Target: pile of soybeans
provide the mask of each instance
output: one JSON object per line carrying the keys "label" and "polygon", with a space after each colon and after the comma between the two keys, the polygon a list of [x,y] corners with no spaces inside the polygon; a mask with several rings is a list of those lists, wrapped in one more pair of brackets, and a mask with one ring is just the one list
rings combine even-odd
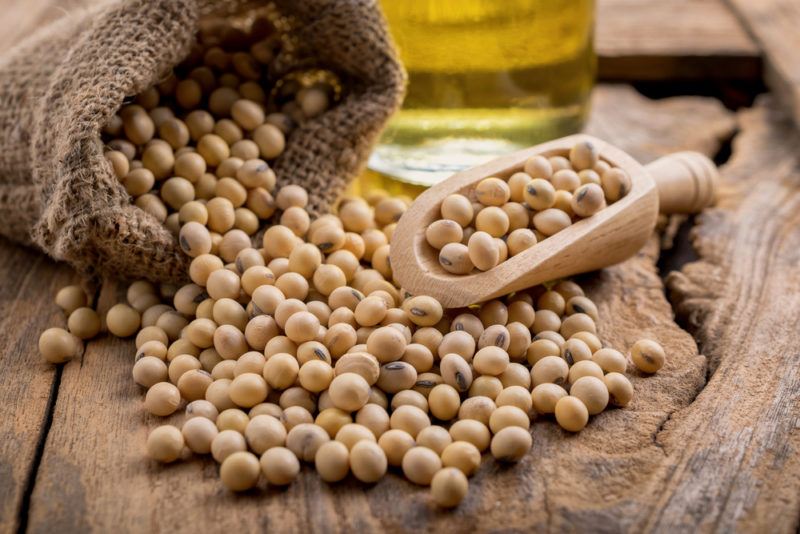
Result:
{"label": "pile of soybeans", "polygon": [[[278,188],[269,162],[280,155],[295,126],[333,106],[336,90],[318,79],[265,89],[263,80],[280,41],[263,32],[257,20],[247,35],[228,47],[202,33],[198,48],[173,77],[149,89],[121,109],[106,131],[107,160],[136,205],[158,218],[175,233],[183,250],[192,258],[187,284],[180,288],[138,280],[129,286],[125,300],[100,317],[81,288],[66,286],[55,298],[67,317],[67,329],[51,328],[40,335],[39,348],[45,360],[60,364],[81,353],[82,343],[104,331],[120,337],[136,337],[131,378],[143,388],[143,409],[159,417],[184,409],[182,428],[164,424],[148,433],[146,456],[163,463],[209,453],[220,466],[220,481],[232,491],[249,490],[262,479],[275,486],[291,484],[305,462],[313,465],[322,479],[332,484],[351,475],[364,483],[375,483],[394,467],[415,484],[431,487],[432,499],[442,507],[454,507],[467,495],[468,478],[479,469],[484,451],[500,462],[517,462],[532,448],[531,422],[551,415],[565,431],[579,432],[593,416],[612,406],[626,407],[635,392],[626,375],[628,357],[603,343],[597,334],[598,309],[575,282],[564,280],[464,309],[446,310],[431,296],[407,294],[393,279],[389,255],[392,233],[411,200],[376,191],[365,198],[343,198],[335,212],[312,220],[307,210],[308,192],[293,184]],[[655,372],[664,364],[664,350],[653,340],[640,340],[630,350],[631,363],[645,373]]]}

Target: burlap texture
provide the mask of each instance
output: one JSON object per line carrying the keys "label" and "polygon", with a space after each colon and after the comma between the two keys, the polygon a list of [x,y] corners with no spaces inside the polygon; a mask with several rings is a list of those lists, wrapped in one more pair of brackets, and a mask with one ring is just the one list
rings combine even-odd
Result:
{"label": "burlap texture", "polygon": [[[84,274],[178,282],[186,277],[187,258],[180,250],[173,236],[154,218],[133,205],[105,159],[99,132],[125,99],[147,88],[183,59],[192,46],[201,16],[211,13],[241,14],[258,3],[239,1],[187,0],[117,0],[97,8],[75,14],[40,30],[0,58],[0,234],[22,244],[35,245],[56,259],[67,261]],[[302,65],[326,68],[340,76],[345,94],[335,107],[302,125],[290,135],[285,152],[273,163],[280,184],[293,183],[305,186],[311,194],[311,212],[326,211],[352,177],[359,172],[378,133],[402,98],[404,77],[375,0],[279,0],[273,3],[290,24],[292,41],[297,44],[291,56],[283,53],[276,60],[277,75]]]}

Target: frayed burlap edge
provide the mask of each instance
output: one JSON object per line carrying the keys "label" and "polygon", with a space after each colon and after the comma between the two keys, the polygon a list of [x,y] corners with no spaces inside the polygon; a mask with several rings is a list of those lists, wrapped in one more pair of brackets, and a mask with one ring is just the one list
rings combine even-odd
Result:
{"label": "frayed burlap edge", "polygon": [[[187,259],[172,236],[155,218],[134,207],[103,157],[99,131],[125,100],[161,78],[190,51],[200,13],[224,4],[202,0],[136,0],[117,3],[76,15],[43,29],[0,60],[0,103],[14,104],[13,110],[0,111],[0,137],[9,149],[0,161],[0,233],[25,244],[34,243],[55,258],[67,261],[90,277],[143,278],[161,282],[179,282],[186,278]],[[292,57],[279,57],[275,65],[278,74],[303,65],[327,68],[338,74],[345,88],[344,98],[332,109],[303,125],[289,137],[286,151],[274,164],[280,184],[297,183],[311,191],[310,211],[316,214],[327,211],[350,179],[361,170],[369,151],[386,120],[400,104],[405,78],[374,0],[278,0],[277,8],[293,21],[295,42],[302,44]],[[228,2],[223,5],[230,12],[244,3]]]}

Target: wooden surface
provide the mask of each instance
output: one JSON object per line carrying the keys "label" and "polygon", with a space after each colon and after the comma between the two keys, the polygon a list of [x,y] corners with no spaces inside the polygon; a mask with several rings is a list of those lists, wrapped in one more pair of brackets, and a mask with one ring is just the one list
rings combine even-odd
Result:
{"label": "wooden surface", "polygon": [[734,141],[732,158],[724,169],[724,187],[719,207],[701,216],[693,234],[700,261],[687,265],[681,273],[670,274],[669,283],[678,314],[686,319],[707,356],[709,383],[693,404],[667,425],[664,434],[665,449],[680,451],[674,470],[675,477],[665,494],[662,518],[673,517],[671,523],[681,525],[701,524],[724,532],[735,528],[752,531],[795,532],[800,508],[800,355],[797,344],[800,327],[800,230],[800,137],[786,116],[764,102],[740,115],[741,132]]}
{"label": "wooden surface", "polygon": [[0,373],[3,378],[0,387],[0,493],[0,532],[13,531],[20,520],[19,511],[24,505],[40,450],[40,443],[46,435],[49,411],[54,400],[61,371],[39,359],[36,340],[42,330],[62,320],[60,311],[50,304],[57,289],[76,280],[70,270],[56,265],[36,252],[12,245],[4,240],[0,240],[0,272],[3,278],[0,288]]}
{"label": "wooden surface", "polygon": [[[654,237],[637,257],[584,279],[602,314],[601,333],[614,346],[625,347],[646,334],[662,341],[670,354],[667,367],[654,377],[635,376],[636,398],[630,409],[606,411],[577,436],[566,435],[548,420],[533,424],[534,451],[516,467],[502,468],[488,460],[471,483],[469,498],[454,513],[439,512],[429,504],[427,490],[411,486],[394,474],[371,488],[351,481],[335,487],[322,484],[308,467],[288,490],[260,489],[235,497],[221,487],[213,461],[199,460],[163,467],[143,459],[144,436],[156,421],[141,410],[141,392],[130,379],[134,343],[104,337],[89,344],[83,357],[57,369],[38,361],[35,338],[44,327],[64,321],[51,302],[55,289],[75,280],[72,272],[33,253],[0,240],[0,422],[0,532],[96,532],[311,531],[478,531],[493,530],[604,531],[711,531],[796,532],[800,523],[800,351],[796,348],[800,323],[800,279],[795,272],[800,261],[800,163],[796,154],[800,139],[784,115],[762,104],[740,114],[732,160],[723,168],[722,203],[700,219],[694,234],[701,260],[670,276],[671,306],[654,263],[660,251]],[[598,40],[601,73],[615,72],[624,79],[655,79],[698,76],[749,77],[758,66],[757,53],[716,1],[600,0]],[[588,132],[613,142],[644,163],[672,151],[691,149],[714,155],[735,128],[733,116],[716,101],[691,96],[651,102],[625,86],[597,89]],[[27,34],[38,23],[63,16],[89,0],[0,0],[0,52]],[[680,51],[662,35],[678,35],[687,24],[701,24],[698,34],[727,26],[712,42],[699,34],[689,50]],[[701,8],[685,4],[702,4],[716,14],[682,20],[687,11]],[[101,297],[102,307],[115,301],[115,288],[107,287]],[[673,321],[673,312],[699,341],[701,356],[691,336]],[[652,16],[663,6],[670,16]],[[605,43],[617,42],[615,56]]]}
{"label": "wooden surface", "polygon": [[[621,80],[732,79],[758,79],[760,75],[759,48],[722,0],[597,0],[596,45],[600,78]],[[743,4],[756,5],[762,0],[740,0]]]}
{"label": "wooden surface", "polygon": [[796,125],[800,126],[800,52],[800,4],[795,0],[726,0],[741,22],[750,32],[763,52],[765,77],[768,84],[772,90],[789,110]]}
{"label": "wooden surface", "polygon": [[[645,250],[629,261],[585,280],[602,313],[601,334],[614,346],[627,347],[644,334],[661,340],[671,355],[668,366],[655,377],[634,376],[637,397],[630,409],[610,411],[598,417],[578,436],[567,435],[550,420],[534,424],[534,450],[520,465],[503,469],[489,460],[474,479],[467,501],[453,513],[440,512],[430,504],[427,490],[412,486],[394,474],[372,487],[350,481],[336,487],[321,483],[309,467],[304,469],[299,481],[286,490],[261,488],[238,497],[221,488],[213,462],[204,458],[166,467],[147,461],[142,455],[147,430],[158,423],[141,409],[141,390],[130,380],[133,342],[103,338],[89,344],[83,358],[65,366],[27,517],[31,532],[79,530],[192,531],[211,524],[216,529],[257,530],[270,527],[298,531],[310,529],[339,531],[368,530],[489,530],[501,525],[519,528],[588,529],[600,524],[609,530],[643,527],[657,515],[657,491],[661,486],[652,484],[651,473],[665,471],[668,461],[659,442],[653,439],[670,414],[688,405],[703,385],[706,365],[690,336],[675,324],[654,262],[658,254],[657,239],[652,239]],[[681,99],[651,102],[622,87],[599,88],[594,120],[626,133],[613,141],[632,152],[647,155],[694,147],[713,152],[734,127],[732,115],[711,99],[693,99],[690,107]],[[659,123],[676,121],[676,109],[683,109],[683,125],[695,135],[677,132],[673,137],[663,136]],[[648,124],[632,122],[637,101],[650,116]],[[104,289],[100,305],[106,308],[116,297],[113,287]],[[629,114],[617,113],[622,106]]]}

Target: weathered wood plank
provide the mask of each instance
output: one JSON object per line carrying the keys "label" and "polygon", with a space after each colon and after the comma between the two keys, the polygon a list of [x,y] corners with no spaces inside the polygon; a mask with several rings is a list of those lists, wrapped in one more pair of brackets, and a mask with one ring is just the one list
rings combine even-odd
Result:
{"label": "weathered wood plank", "polygon": [[[76,282],[77,278],[69,268],[56,264],[35,251],[19,247],[0,238],[0,333],[0,376],[4,377],[0,383],[0,457],[0,532],[11,532],[19,529],[23,503],[29,496],[29,485],[40,452],[39,445],[46,430],[44,426],[56,387],[57,368],[40,360],[37,345],[39,333],[49,326],[65,324],[63,314],[51,303],[56,291],[65,285]],[[6,0],[0,2],[0,53],[13,46],[42,24],[65,16],[92,0],[69,0],[59,3],[48,0],[28,0],[24,2]]]}
{"label": "weathered wood plank", "polygon": [[674,458],[674,470],[661,490],[662,511],[649,525],[666,530],[699,526],[709,530],[795,532],[800,521],[800,352],[797,345],[800,328],[800,230],[800,159],[797,153],[800,137],[786,117],[763,101],[755,109],[741,113],[741,134],[735,139],[733,157],[723,170],[724,188],[719,207],[701,216],[693,238],[701,260],[670,276],[670,285],[679,314],[688,319],[709,361],[710,382],[690,407],[674,416],[658,439]]}
{"label": "weathered wood plank", "polygon": [[[143,458],[143,446],[147,431],[160,421],[143,413],[140,404],[141,391],[130,380],[131,342],[103,338],[90,345],[81,363],[73,362],[65,368],[53,423],[31,503],[30,532],[97,530],[148,531],[192,531],[211,524],[218,530],[235,529],[251,531],[272,527],[288,531],[318,531],[431,530],[439,528],[490,530],[502,524],[519,528],[590,528],[598,524],[612,529],[624,526],[626,509],[640,502],[638,483],[647,483],[647,474],[663,460],[663,453],[651,437],[671,412],[688,404],[703,384],[705,365],[691,338],[671,321],[671,308],[665,300],[661,281],[653,265],[658,248],[655,238],[640,256],[588,280],[589,289],[606,319],[600,324],[603,336],[616,346],[628,346],[644,334],[663,340],[670,353],[670,365],[655,378],[633,377],[638,397],[631,408],[604,413],[578,436],[569,436],[549,421],[534,425],[534,448],[529,457],[513,468],[503,468],[488,460],[473,480],[470,496],[454,514],[438,511],[430,504],[426,489],[415,488],[394,474],[371,488],[352,481],[333,487],[320,482],[311,469],[306,468],[298,481],[285,491],[261,487],[243,496],[232,495],[221,487],[214,462],[202,458],[165,468]],[[117,294],[109,289],[102,299],[107,306]]]}
{"label": "weathered wood plank", "polygon": [[672,152],[684,150],[695,150],[708,154],[715,154],[721,143],[729,139],[734,129],[734,120],[719,101],[703,97],[685,97],[654,100],[645,97],[628,85],[599,85],[592,95],[592,113],[585,129],[586,133],[608,140],[627,152],[642,163],[647,163]]}
{"label": "weathered wood plank", "polygon": [[48,326],[64,323],[63,315],[52,303],[53,296],[60,287],[74,281],[75,275],[68,269],[57,265],[34,251],[18,247],[5,240],[0,240],[0,270],[3,279],[0,287],[0,374],[3,378],[0,387],[0,448],[0,532],[13,531],[18,525],[20,509],[29,483],[50,400],[57,371],[55,367],[42,361],[38,353],[37,344],[39,333]]}
{"label": "weathered wood plank", "polygon": [[715,79],[758,79],[760,75],[760,50],[722,0],[598,0],[597,7],[596,45],[599,62],[599,75],[601,79],[635,80]]}
{"label": "weathered wood plank", "polygon": [[[53,421],[31,503],[30,526],[32,533],[61,530],[188,531],[203,529],[249,531],[273,528],[285,531],[326,531],[487,530],[501,528],[597,529],[618,530],[642,526],[644,519],[630,511],[652,510],[653,502],[645,500],[643,489],[651,483],[651,473],[664,463],[664,451],[653,437],[672,412],[688,405],[704,384],[705,362],[690,336],[675,325],[654,262],[659,250],[655,237],[641,254],[625,263],[588,278],[586,282],[602,313],[601,332],[615,346],[626,347],[645,334],[661,339],[671,356],[667,367],[655,377],[633,376],[638,395],[630,409],[607,411],[578,436],[568,436],[548,420],[534,424],[534,451],[518,465],[507,469],[488,460],[472,482],[472,491],[459,509],[449,514],[432,507],[426,489],[414,487],[392,474],[373,487],[350,481],[336,487],[321,483],[310,468],[305,468],[298,481],[285,491],[262,487],[237,497],[222,489],[213,461],[200,459],[164,467],[145,460],[143,451],[146,434],[158,421],[141,410],[141,392],[130,379],[133,342],[104,338],[90,344],[82,360],[69,363],[65,368]],[[626,134],[611,140],[645,155],[683,148],[692,141],[698,149],[710,150],[734,127],[729,113],[713,100],[692,99],[693,105],[683,108],[680,99],[650,102],[624,88],[600,88],[595,123]],[[633,111],[622,114],[618,110],[640,104],[649,121],[636,121]],[[665,137],[659,123],[680,124],[684,132]],[[105,307],[114,301],[114,290],[107,287],[101,299]],[[677,108],[682,108],[683,121],[674,120]]]}
{"label": "weathered wood plank", "polygon": [[793,0],[726,0],[746,28],[750,31],[764,53],[764,73],[767,83],[789,109],[796,125],[800,126],[800,50],[800,33],[797,28],[800,24],[800,4]]}

